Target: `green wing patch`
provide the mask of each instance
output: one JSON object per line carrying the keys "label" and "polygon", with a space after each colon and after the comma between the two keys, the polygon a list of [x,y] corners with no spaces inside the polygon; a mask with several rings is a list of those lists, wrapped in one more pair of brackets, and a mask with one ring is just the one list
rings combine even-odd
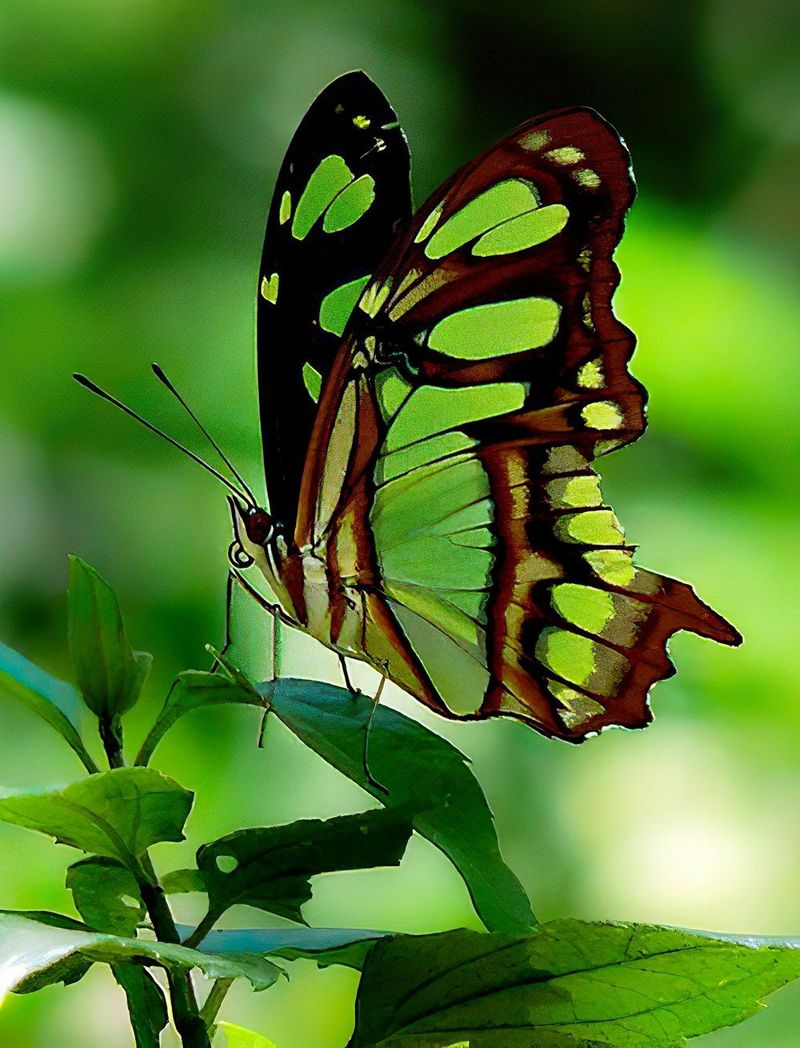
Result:
{"label": "green wing patch", "polygon": [[326,331],[341,336],[360,296],[369,278],[369,274],[344,284],[327,293],[320,304],[319,317],[320,326]]}

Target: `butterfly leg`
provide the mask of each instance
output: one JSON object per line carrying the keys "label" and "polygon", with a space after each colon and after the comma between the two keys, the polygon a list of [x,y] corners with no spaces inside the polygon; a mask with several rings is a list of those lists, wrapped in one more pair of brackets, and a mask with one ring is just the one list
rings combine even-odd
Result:
{"label": "butterfly leg", "polygon": [[244,590],[250,596],[266,611],[275,618],[279,619],[284,624],[288,626],[296,626],[296,623],[291,620],[286,614],[281,606],[270,602],[256,589],[249,582],[239,571],[233,570],[229,573],[234,579]]}
{"label": "butterfly leg", "polygon": [[[224,638],[222,648],[222,654],[226,654],[232,643],[232,633],[231,631],[232,615],[233,590],[236,580],[234,576],[234,572],[229,570],[227,575],[224,624]],[[220,660],[214,659],[210,672],[214,673],[220,668]]]}
{"label": "butterfly leg", "polygon": [[355,687],[351,681],[348,670],[347,663],[345,656],[339,653],[338,657],[340,664],[346,688],[354,699],[357,699],[361,694],[360,690]]}
{"label": "butterfly leg", "polygon": [[[229,631],[230,621],[229,617],[233,583],[238,583],[272,618],[271,671],[271,679],[275,681],[280,675],[280,667],[282,647],[281,640],[281,625],[291,623],[279,605],[270,602],[237,571],[230,571],[229,575],[226,623],[226,648],[230,641]],[[269,710],[265,710],[260,726],[257,745],[262,749],[264,742],[264,738]]]}
{"label": "butterfly leg", "polygon": [[281,673],[282,640],[281,631],[281,621],[276,615],[272,621],[272,632],[271,661],[270,666],[271,680],[280,679]]}
{"label": "butterfly leg", "polygon": [[[274,682],[280,678],[282,645],[281,628],[281,621],[279,617],[273,615],[272,622],[272,635],[270,669],[270,680]],[[257,748],[263,748],[268,717],[270,710],[266,708],[262,717],[257,740]]]}
{"label": "butterfly leg", "polygon": [[372,703],[365,727],[364,739],[363,760],[364,771],[368,781],[375,787],[383,793],[388,794],[389,790],[372,774],[369,763],[369,741],[372,724],[387,678],[385,675],[382,675],[374,696],[372,699]]}

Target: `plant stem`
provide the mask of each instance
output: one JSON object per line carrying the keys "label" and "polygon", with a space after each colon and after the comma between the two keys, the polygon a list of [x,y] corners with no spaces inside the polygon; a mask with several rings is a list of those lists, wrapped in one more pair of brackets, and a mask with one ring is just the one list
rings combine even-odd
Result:
{"label": "plant stem", "polygon": [[226,995],[234,980],[231,978],[218,978],[214,983],[202,1008],[200,1014],[208,1030],[212,1026]]}
{"label": "plant stem", "polygon": [[[210,1042],[205,1023],[200,1016],[192,983],[188,972],[174,972],[167,969],[167,975],[174,1022],[184,1048],[210,1048]],[[139,885],[143,900],[159,940],[177,944],[181,943],[171,912],[148,855],[146,851],[140,860],[145,876],[141,878]]]}
{"label": "plant stem", "polygon": [[101,717],[98,726],[99,732],[110,768],[114,769],[124,767],[122,727],[119,718],[107,718]]}
{"label": "plant stem", "polygon": [[[166,969],[173,1020],[184,1048],[211,1048],[210,1041],[206,1025],[200,1015],[189,971],[176,972]],[[159,940],[177,944],[181,943],[172,915],[148,854],[146,851],[140,858],[141,872],[137,879],[143,901],[151,920],[155,932]],[[110,768],[115,769],[124,767],[122,727],[119,718],[101,718],[99,722],[99,732],[106,754]]]}
{"label": "plant stem", "polygon": [[190,948],[196,948],[212,929],[218,918],[219,914],[209,910],[191,934],[186,939],[183,944]]}

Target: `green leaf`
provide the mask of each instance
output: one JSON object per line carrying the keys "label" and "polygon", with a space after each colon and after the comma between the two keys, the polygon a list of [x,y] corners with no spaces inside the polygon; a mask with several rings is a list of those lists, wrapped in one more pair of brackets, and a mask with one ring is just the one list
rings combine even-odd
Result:
{"label": "green leaf", "polygon": [[205,892],[205,883],[198,869],[180,869],[166,874],[161,878],[162,889],[168,894],[175,894],[195,892]]}
{"label": "green leaf", "polygon": [[115,979],[125,992],[131,1023],[134,1033],[136,1048],[160,1048],[160,1032],[165,1028],[169,1020],[163,992],[153,978],[141,965],[133,963],[111,965]]}
{"label": "green leaf", "polygon": [[57,842],[121,861],[127,866],[134,867],[136,857],[153,844],[163,841],[183,841],[182,829],[191,808],[194,795],[173,780],[152,769],[140,768],[122,768],[92,775],[59,791],[8,796],[0,799],[0,820],[19,825],[53,836]]}
{"label": "green leaf", "polygon": [[68,684],[51,676],[17,652],[0,642],[0,685],[3,689],[52,726],[70,746],[91,774],[99,770],[83,744],[75,717],[79,706],[79,698],[75,690]]}
{"label": "green leaf", "polygon": [[231,680],[223,674],[190,670],[179,675],[170,690],[157,720],[141,747],[135,763],[139,765],[147,765],[156,747],[170,727],[181,717],[190,711],[207,706],[225,704],[242,704],[264,706],[264,699],[253,689]]}
{"label": "green leaf", "polygon": [[[302,958],[316,961],[320,967],[337,964],[360,970],[369,951],[376,942],[391,935],[389,932],[373,930],[328,928],[256,928],[212,931],[199,943],[197,949],[221,955],[251,953],[276,956],[291,960]],[[186,926],[178,926],[180,937],[186,940],[194,930]]]}
{"label": "green leaf", "polygon": [[217,1022],[215,1026],[215,1034],[213,1042],[213,1048],[277,1048],[273,1041],[254,1031],[226,1022]]}
{"label": "green leaf", "polygon": [[136,879],[128,868],[109,858],[93,857],[78,861],[67,869],[66,886],[72,893],[75,906],[86,924],[95,930],[109,932],[124,936],[132,936],[145,918],[146,912]]}
{"label": "green leaf", "polygon": [[364,731],[373,706],[369,698],[356,699],[346,690],[323,683],[285,678],[259,686],[275,713],[297,736],[330,763],[387,806],[413,813],[413,828],[443,851],[462,874],[476,909],[484,924],[493,931],[529,929],[537,923],[522,886],[501,857],[491,810],[461,751],[417,722],[388,707],[379,705],[375,710],[369,737],[369,760],[371,773],[388,791],[388,796],[367,777],[364,766]]}
{"label": "green leaf", "polygon": [[322,873],[399,864],[411,833],[411,827],[407,819],[392,811],[376,810],[325,820],[304,820],[281,826],[240,830],[201,847],[196,854],[197,862],[209,899],[209,911],[217,918],[233,904],[247,904],[302,923],[301,906],[311,898],[312,891],[309,878]]}
{"label": "green leaf", "polygon": [[339,947],[332,947],[323,951],[315,951],[288,946],[281,950],[277,949],[272,952],[272,956],[279,957],[289,961],[300,959],[313,960],[320,969],[335,965],[343,966],[359,971],[363,970],[367,956],[377,940],[373,938],[350,942]]}
{"label": "green leaf", "polygon": [[150,653],[133,651],[128,644],[119,607],[113,590],[96,570],[77,557],[70,556],[68,596],[68,633],[70,650],[79,687],[87,706],[101,719],[112,720],[130,709],[137,701],[152,661]]}
{"label": "green leaf", "polygon": [[30,912],[0,911],[0,1001],[8,991],[27,993],[61,981],[75,981],[77,971],[83,974],[87,966],[96,962],[113,964],[137,961],[176,970],[198,969],[211,978],[246,978],[257,991],[273,984],[283,973],[279,967],[263,957],[230,953],[224,956],[190,949],[176,944],[121,937],[84,928],[59,915]]}
{"label": "green leaf", "polygon": [[758,947],[703,937],[684,931],[645,925],[590,923],[564,919],[547,924],[531,935],[483,934],[463,930],[424,936],[400,936],[379,942],[369,954],[358,994],[356,1028],[349,1048],[434,1048],[466,1041],[471,1048],[557,1048],[606,1045],[669,1048],[686,1045],[686,1039],[741,1021],[757,1012],[761,998],[800,976],[800,950],[770,946]]}

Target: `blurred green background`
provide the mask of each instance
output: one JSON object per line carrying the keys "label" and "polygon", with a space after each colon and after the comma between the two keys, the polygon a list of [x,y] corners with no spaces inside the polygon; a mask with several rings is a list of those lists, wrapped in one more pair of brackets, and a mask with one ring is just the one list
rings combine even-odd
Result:
{"label": "blurred green background", "polygon": [[[3,366],[0,401],[2,639],[65,676],[65,554],[74,551],[98,567],[119,591],[134,644],[156,653],[156,671],[129,733],[137,743],[175,671],[208,664],[203,643],[221,639],[229,523],[221,490],[203,472],[71,383],[72,370],[85,371],[179,435],[193,437],[147,369],[159,359],[252,480],[260,476],[253,346],[254,290],[264,220],[275,174],[293,129],[320,87],[347,68],[365,67],[392,99],[410,139],[418,203],[457,166],[528,116],[577,102],[596,107],[621,130],[631,149],[641,191],[619,257],[624,273],[617,312],[640,336],[633,368],[652,393],[646,438],[602,463],[606,491],[647,566],[685,579],[743,631],[747,643],[734,652],[683,633],[671,646],[680,674],[654,689],[655,722],[645,733],[612,732],[579,748],[544,740],[517,724],[434,725],[469,754],[495,811],[503,849],[542,917],[634,918],[720,930],[795,934],[800,930],[797,621],[798,408],[797,398],[800,93],[800,8],[788,0],[566,3],[285,0],[5,0],[0,10],[0,342]],[[241,826],[360,810],[368,801],[274,724],[259,752],[253,710],[197,713],[180,724],[157,753],[157,765],[200,793],[185,845],[160,846],[160,868],[184,865],[199,842]],[[323,878],[306,912],[310,922],[427,931],[475,922],[461,881],[427,842],[414,840],[401,869]],[[236,988],[222,1016],[262,1030],[284,1048],[340,1048],[352,1023],[353,976],[296,964],[291,982],[259,996]],[[29,1047],[129,1046],[122,996],[104,971],[94,970],[78,987],[7,1000],[0,1011],[0,1045]],[[19,829],[0,826],[0,906],[70,909],[62,870],[75,854]],[[10,789],[67,782],[81,769],[42,723],[0,699],[0,786]],[[797,1046],[799,991],[786,990],[751,1024],[705,1038],[709,1048]],[[330,677],[331,659],[311,641],[290,639],[286,670]],[[419,708],[388,688],[387,700],[434,724]],[[251,647],[263,645],[266,626],[250,618]],[[179,904],[182,918],[197,916],[189,898]],[[240,924],[257,924],[260,915],[241,910]]]}

